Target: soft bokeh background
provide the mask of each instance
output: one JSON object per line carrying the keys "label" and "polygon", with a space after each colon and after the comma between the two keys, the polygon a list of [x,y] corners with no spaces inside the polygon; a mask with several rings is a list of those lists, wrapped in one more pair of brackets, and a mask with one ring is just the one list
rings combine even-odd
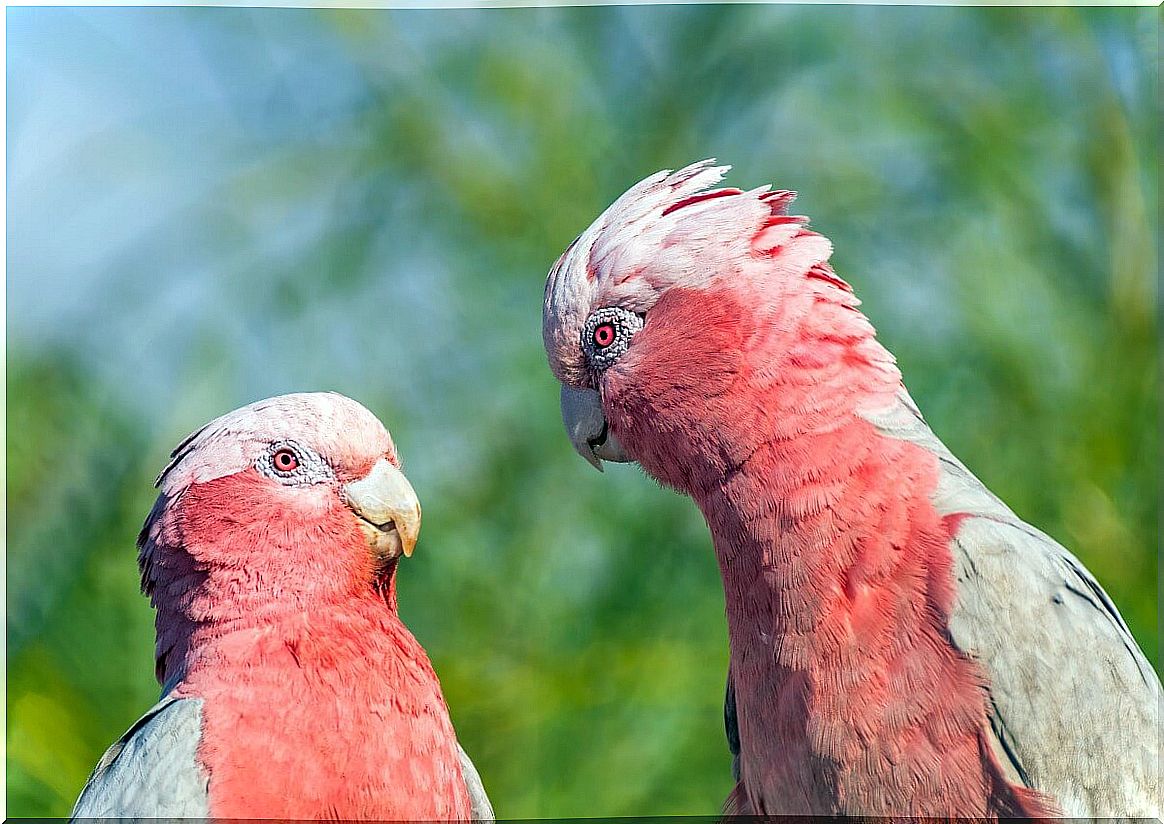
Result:
{"label": "soft bokeh background", "polygon": [[1018,513],[1075,549],[1107,587],[1155,663],[1158,457],[1156,308],[1158,10],[883,8],[720,6],[390,12],[196,9],[7,9],[7,348],[8,814],[65,815],[98,755],[154,700],[151,611],[138,593],[133,538],[155,495],[150,483],[174,442],[211,417],[260,397],[293,390],[335,388],[369,405],[392,429],[426,510],[420,549],[401,571],[401,612],[433,656],[462,738],[504,817],[714,813],[731,785],[720,717],[726,649],[722,594],[704,524],[693,506],[626,466],[598,475],[571,452],[558,421],[557,390],[540,350],[543,275],[559,253],[610,200],[644,175],[712,155],[736,165],[728,183],[800,189],[799,209],[836,242],[835,267],[854,284],[936,432]]}

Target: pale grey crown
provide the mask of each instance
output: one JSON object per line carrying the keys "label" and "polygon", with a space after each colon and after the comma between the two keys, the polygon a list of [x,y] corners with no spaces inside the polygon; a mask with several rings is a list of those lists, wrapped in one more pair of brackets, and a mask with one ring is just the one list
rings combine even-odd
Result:
{"label": "pale grey crown", "polygon": [[342,468],[344,461],[373,454],[395,454],[395,448],[385,427],[371,412],[354,400],[333,392],[290,394],[264,399],[232,411],[210,422],[186,438],[173,450],[170,461],[156,481],[166,495],[175,496],[192,483],[202,483],[254,466],[267,475],[261,465],[271,457],[281,444],[293,443],[297,446],[300,466],[305,468],[305,482],[310,483],[321,477],[322,464]]}
{"label": "pale grey crown", "polygon": [[562,384],[577,388],[590,386],[595,370],[579,340],[592,310],[616,306],[640,315],[649,313],[664,291],[674,287],[707,288],[715,278],[736,278],[738,267],[720,265],[725,258],[747,259],[752,238],[767,216],[791,202],[792,192],[771,192],[769,185],[752,189],[716,188],[729,167],[715,165],[707,159],[674,172],[663,170],[635,184],[606,209],[566,250],[551,269],[547,278],[543,308],[543,340],[551,369]]}

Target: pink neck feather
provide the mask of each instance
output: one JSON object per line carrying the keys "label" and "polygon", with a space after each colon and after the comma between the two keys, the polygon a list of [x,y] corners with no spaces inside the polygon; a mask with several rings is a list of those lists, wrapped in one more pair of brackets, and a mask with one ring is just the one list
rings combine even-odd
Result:
{"label": "pink neck feather", "polygon": [[901,375],[844,283],[822,262],[796,280],[759,277],[753,284],[776,284],[744,299],[739,289],[666,291],[627,357],[639,349],[632,382],[613,370],[606,377],[610,425],[649,473],[693,495],[708,521],[723,578],[742,746],[743,782],[756,813],[942,814],[993,816],[1045,811],[1033,794],[1009,785],[987,743],[986,676],[979,666],[951,645],[946,624],[955,599],[949,528],[929,500],[938,478],[938,460],[919,446],[882,436],[859,412],[893,403]]}
{"label": "pink neck feather", "polygon": [[142,548],[143,584],[156,609],[158,679],[168,684],[185,672],[189,650],[203,641],[242,628],[279,624],[289,617],[341,604],[372,603],[380,610],[395,614],[394,566],[378,571],[355,522],[331,489],[321,488],[280,499],[278,487],[252,470],[191,486],[154,516],[161,521],[156,537]]}

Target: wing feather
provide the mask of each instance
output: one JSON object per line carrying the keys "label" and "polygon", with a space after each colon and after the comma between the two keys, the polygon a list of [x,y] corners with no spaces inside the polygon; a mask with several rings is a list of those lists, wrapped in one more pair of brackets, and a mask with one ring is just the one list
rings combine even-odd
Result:
{"label": "wing feather", "polygon": [[87,782],[71,814],[71,819],[126,818],[208,818],[208,776],[195,757],[201,734],[202,704],[201,699],[183,699],[167,696],[150,710],[107,750]]}
{"label": "wing feather", "polygon": [[738,783],[741,775],[740,764],[741,748],[734,686],[730,666],[727,678],[725,691],[724,712],[725,731],[732,760],[731,768],[733,777]]}
{"label": "wing feather", "polygon": [[732,757],[731,768],[732,775],[736,782],[735,786],[725,801],[723,809],[725,816],[731,817],[756,815],[756,811],[752,809],[746,788],[741,777],[741,746],[733,677],[729,666],[725,690],[724,713],[725,730],[729,748]]}
{"label": "wing feather", "polygon": [[458,750],[463,776],[466,783],[471,803],[471,813],[473,821],[491,822],[495,821],[495,815],[479,774],[470,758],[458,742]]}
{"label": "wing feather", "polygon": [[1160,735],[1161,684],[1107,593],[1077,558],[1051,538],[1018,518],[953,456],[927,426],[904,389],[894,407],[865,415],[886,435],[914,442],[938,456],[941,475],[933,497],[940,514],[963,516],[952,543],[958,593],[949,628],[954,644],[982,664],[988,674],[994,750],[1015,781],[1053,796],[1068,816],[1089,817],[1129,816],[1157,818],[1161,812]]}

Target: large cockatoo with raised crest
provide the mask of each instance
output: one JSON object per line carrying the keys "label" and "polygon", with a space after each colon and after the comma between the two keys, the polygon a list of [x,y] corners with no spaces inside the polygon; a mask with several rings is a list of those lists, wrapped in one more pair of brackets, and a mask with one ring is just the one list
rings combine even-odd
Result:
{"label": "large cockatoo with raised crest", "polygon": [[570,245],[548,274],[542,331],[550,365],[562,385],[562,412],[573,445],[589,462],[636,460],[649,475],[693,498],[707,520],[723,580],[730,647],[726,718],[738,781],[727,808],[743,813],[998,817],[1160,815],[1160,684],[1113,603],[1072,553],[1012,513],[947,450],[927,425],[849,286],[830,266],[831,243],[786,210],[795,195],[785,190],[714,188],[726,170],[706,162],[649,177],[628,190]]}

